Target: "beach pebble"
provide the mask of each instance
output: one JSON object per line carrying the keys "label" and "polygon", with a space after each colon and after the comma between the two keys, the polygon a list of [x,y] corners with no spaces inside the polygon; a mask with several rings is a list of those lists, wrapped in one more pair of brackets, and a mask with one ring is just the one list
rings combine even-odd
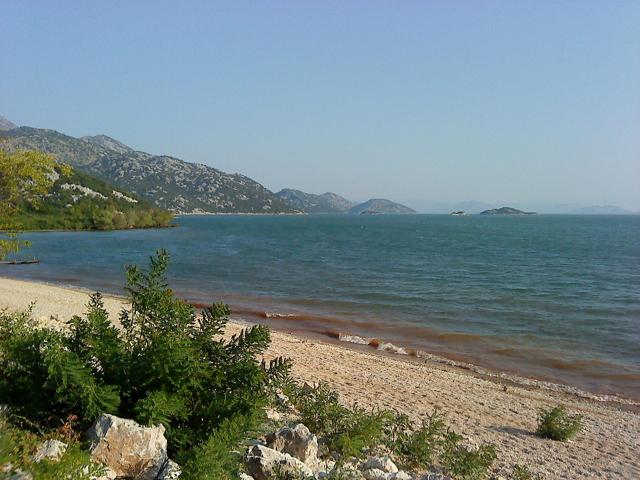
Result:
{"label": "beach pebble", "polygon": [[87,434],[91,443],[90,452],[93,460],[102,464],[113,470],[118,477],[132,477],[138,480],[153,480],[158,477],[168,460],[167,453],[167,441],[164,435],[165,428],[161,425],[154,427],[145,427],[140,425],[133,420],[120,418],[109,414],[102,414],[90,429]]}
{"label": "beach pebble", "polygon": [[398,469],[394,462],[387,456],[375,457],[376,456],[368,458],[363,467],[363,470],[373,469],[377,469],[387,473],[394,473],[398,472]]}
{"label": "beach pebble", "polygon": [[268,480],[274,477],[276,474],[293,476],[301,474],[308,477],[313,477],[313,473],[310,468],[301,461],[288,454],[260,445],[255,445],[249,451],[246,458],[246,467],[252,477],[256,480]]}
{"label": "beach pebble", "polygon": [[384,471],[377,468],[371,468],[363,471],[363,475],[366,480],[389,480],[390,474]]}
{"label": "beach pebble", "polygon": [[288,454],[300,460],[308,465],[315,464],[318,462],[317,453],[318,455],[318,443],[316,435],[312,434],[306,426],[302,424],[297,424],[292,428],[288,427],[284,427],[277,431],[266,436],[266,443],[269,448]]}
{"label": "beach pebble", "polygon": [[181,475],[182,471],[179,465],[175,462],[169,459],[165,464],[163,468],[157,478],[157,480],[176,480]]}
{"label": "beach pebble", "polygon": [[60,459],[65,452],[67,448],[67,444],[63,442],[56,440],[47,440],[39,445],[35,453],[32,458],[35,463],[38,463],[45,459],[52,461],[56,461]]}

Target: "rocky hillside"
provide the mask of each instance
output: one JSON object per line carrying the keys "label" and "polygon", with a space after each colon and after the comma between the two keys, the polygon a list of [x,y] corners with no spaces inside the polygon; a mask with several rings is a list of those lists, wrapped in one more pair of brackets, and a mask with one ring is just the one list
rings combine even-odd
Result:
{"label": "rocky hillside", "polygon": [[17,126],[4,117],[0,116],[0,131],[4,131],[9,130],[16,128],[17,128]]}
{"label": "rocky hillside", "polygon": [[297,209],[307,213],[346,213],[354,204],[354,203],[334,193],[328,192],[321,195],[306,193],[299,190],[289,189],[284,189],[276,193],[278,197],[287,202]]}
{"label": "rocky hillside", "polygon": [[7,129],[0,131],[0,141],[4,140],[12,148],[22,148],[38,150],[55,155],[60,162],[67,163],[89,174],[148,200],[155,206],[180,213],[298,213],[296,209],[259,183],[241,174],[229,174],[205,165],[192,163],[170,156],[152,154],[135,150],[120,142],[104,135],[76,138],[51,130],[26,127],[12,128],[13,123],[7,122]]}
{"label": "rocky hillside", "polygon": [[174,216],[166,210],[155,208],[149,203],[78,170],[74,169],[69,173],[59,175],[50,191],[37,207],[26,203],[19,207],[17,219],[21,227],[29,230],[54,229],[79,230],[103,230],[158,227],[168,226]]}
{"label": "rocky hillside", "polygon": [[352,214],[411,214],[416,213],[414,210],[401,204],[385,199],[372,199],[354,206],[348,212]]}

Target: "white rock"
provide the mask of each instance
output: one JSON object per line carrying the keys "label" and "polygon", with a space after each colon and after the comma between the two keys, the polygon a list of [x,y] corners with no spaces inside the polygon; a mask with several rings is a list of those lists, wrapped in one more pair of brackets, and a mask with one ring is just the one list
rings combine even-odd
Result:
{"label": "white rock", "polygon": [[277,421],[281,419],[281,414],[277,411],[273,409],[267,409],[265,412],[266,416],[268,420]]}
{"label": "white rock", "polygon": [[87,435],[91,443],[90,452],[93,460],[102,464],[113,470],[118,477],[130,477],[136,480],[155,480],[167,461],[167,441],[164,435],[164,427],[160,425],[153,427],[144,427],[129,419],[123,419],[112,415],[102,414],[90,429]]}
{"label": "white rock", "polygon": [[169,459],[165,464],[163,468],[157,478],[157,480],[175,480],[180,477],[182,471],[180,466],[175,462]]}
{"label": "white rock", "polygon": [[251,475],[256,480],[269,480],[277,474],[284,475],[295,475],[302,474],[306,476],[313,476],[313,473],[307,465],[288,454],[260,445],[255,445],[249,451],[246,458],[246,463],[247,469]]}
{"label": "white rock", "polygon": [[364,470],[371,469],[378,469],[384,472],[389,473],[393,473],[398,472],[398,468],[391,459],[387,456],[383,456],[379,457],[370,457],[365,463],[363,468]]}
{"label": "white rock", "polygon": [[304,424],[297,424],[294,428],[284,427],[277,431],[266,436],[266,443],[268,447],[281,452],[286,453],[304,462],[305,464],[310,465],[318,463],[318,444],[317,437],[309,431],[309,430]]}
{"label": "white rock", "polygon": [[45,459],[53,461],[59,460],[65,452],[67,448],[67,444],[58,440],[47,440],[39,445],[35,453],[32,458],[35,463],[38,463]]}
{"label": "white rock", "polygon": [[240,473],[239,477],[240,479],[241,480],[253,480],[255,479],[251,476],[245,473]]}
{"label": "white rock", "polygon": [[368,480],[389,480],[391,474],[377,468],[370,468],[362,472],[365,479]]}
{"label": "white rock", "polygon": [[412,476],[407,473],[403,471],[397,471],[399,472],[392,473],[389,478],[391,480],[412,480],[413,478]]}

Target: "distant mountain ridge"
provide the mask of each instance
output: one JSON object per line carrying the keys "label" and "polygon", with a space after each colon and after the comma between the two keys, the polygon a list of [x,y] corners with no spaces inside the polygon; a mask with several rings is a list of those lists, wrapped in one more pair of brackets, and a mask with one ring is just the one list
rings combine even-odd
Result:
{"label": "distant mountain ridge", "polygon": [[300,213],[297,209],[254,180],[241,174],[229,174],[205,165],[190,163],[174,157],[163,155],[155,155],[135,150],[121,142],[104,135],[75,138],[53,130],[24,127],[19,127],[0,131],[0,140],[4,140],[10,148],[34,149],[55,155],[59,161],[69,164],[82,171],[142,197],[157,207],[167,209],[177,213]]}
{"label": "distant mountain ridge", "polygon": [[0,116],[0,131],[4,131],[11,130],[17,128],[17,125],[14,124],[10,121],[4,117]]}
{"label": "distant mountain ridge", "polygon": [[283,189],[275,194],[283,200],[289,203],[295,208],[307,213],[344,213],[354,206],[354,203],[341,196],[334,193],[328,192],[320,195],[308,193],[293,189]]}
{"label": "distant mountain ridge", "polygon": [[363,213],[380,214],[407,214],[416,212],[410,208],[395,202],[385,199],[371,199],[358,205],[335,193],[328,192],[321,195],[312,194],[293,189],[284,189],[275,194],[296,208],[301,210],[306,213],[342,213],[359,214]]}

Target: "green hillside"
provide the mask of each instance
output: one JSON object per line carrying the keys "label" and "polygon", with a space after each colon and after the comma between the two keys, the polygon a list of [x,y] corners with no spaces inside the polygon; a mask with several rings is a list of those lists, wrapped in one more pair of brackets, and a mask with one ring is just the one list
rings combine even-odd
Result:
{"label": "green hillside", "polygon": [[117,189],[106,183],[74,169],[70,175],[59,176],[50,192],[37,207],[27,203],[21,205],[16,219],[24,230],[64,229],[73,230],[105,230],[135,228],[164,227],[170,224],[173,214],[165,210],[152,207],[148,202],[142,200],[127,192]]}

